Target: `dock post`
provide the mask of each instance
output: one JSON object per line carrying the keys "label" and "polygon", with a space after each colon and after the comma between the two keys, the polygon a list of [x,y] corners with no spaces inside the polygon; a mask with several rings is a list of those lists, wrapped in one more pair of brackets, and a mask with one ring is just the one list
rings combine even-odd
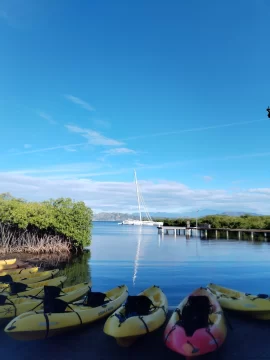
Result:
{"label": "dock post", "polygon": [[174,229],[174,235],[176,238],[176,233],[177,229]]}
{"label": "dock post", "polygon": [[205,230],[205,238],[207,238],[207,230]]}
{"label": "dock post", "polygon": [[169,233],[167,228],[166,233],[167,236]]}
{"label": "dock post", "polygon": [[218,237],[218,232],[219,231],[215,230],[215,234],[216,240]]}
{"label": "dock post", "polygon": [[240,241],[241,237],[241,231],[238,231],[238,238]]}
{"label": "dock post", "polygon": [[251,239],[253,242],[254,238],[254,232],[251,232]]}
{"label": "dock post", "polygon": [[227,229],[226,233],[226,237],[228,240],[229,236],[229,231]]}

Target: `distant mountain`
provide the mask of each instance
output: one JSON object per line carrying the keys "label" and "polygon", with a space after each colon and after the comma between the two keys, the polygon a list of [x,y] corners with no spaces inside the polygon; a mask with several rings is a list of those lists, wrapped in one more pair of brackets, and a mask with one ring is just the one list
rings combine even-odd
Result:
{"label": "distant mountain", "polygon": [[116,212],[109,213],[105,212],[101,212],[99,213],[94,213],[93,217],[93,221],[115,221],[122,222],[123,220],[132,219],[139,219],[139,217],[140,216],[126,213],[114,213]]}
{"label": "distant mountain", "polygon": [[219,215],[237,216],[247,215],[256,216],[262,216],[261,214],[250,212],[243,212],[231,211],[227,211],[229,212],[224,212]]}
{"label": "distant mountain", "polygon": [[[177,213],[157,212],[150,213],[151,217],[156,219],[159,218],[167,218],[171,219],[176,218],[188,218],[203,217],[209,215],[218,215],[237,216],[246,215],[246,214],[254,216],[259,216],[259,214],[240,211],[232,211],[222,212],[217,210],[209,209],[203,209],[198,212],[194,211],[181,213]],[[101,212],[99,213],[94,213],[93,220],[96,221],[116,221],[120,222],[124,220],[131,219],[139,219],[139,215],[135,213],[131,214],[127,213],[121,213],[111,212],[113,213],[105,212]]]}

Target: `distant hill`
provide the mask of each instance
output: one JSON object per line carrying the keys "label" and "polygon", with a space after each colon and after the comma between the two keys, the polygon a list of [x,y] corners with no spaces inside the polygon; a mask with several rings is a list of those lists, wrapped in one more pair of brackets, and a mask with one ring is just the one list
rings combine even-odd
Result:
{"label": "distant hill", "polygon": [[94,213],[93,217],[93,221],[116,221],[120,222],[124,220],[131,219],[139,219],[139,217],[140,216],[126,213],[118,213],[114,212],[110,213],[105,212],[101,212],[99,213]]}
{"label": "distant hill", "polygon": [[[235,216],[239,216],[247,214],[254,216],[260,216],[256,213],[251,213],[240,211],[231,211],[223,212],[215,210],[209,209],[204,209],[198,212],[195,211],[180,213],[154,212],[150,214],[152,218],[167,218],[171,219],[178,218],[188,218],[203,217],[209,215],[220,215]],[[139,215],[135,213],[131,214],[127,213],[107,212],[102,212],[98,213],[94,213],[93,220],[96,221],[116,221],[120,222],[124,220],[131,219],[139,219]]]}
{"label": "distant hill", "polygon": [[230,212],[224,212],[219,215],[237,216],[247,215],[256,216],[262,216],[262,214],[255,213],[251,212],[252,213],[248,212],[244,212],[230,211],[232,212],[228,211]]}

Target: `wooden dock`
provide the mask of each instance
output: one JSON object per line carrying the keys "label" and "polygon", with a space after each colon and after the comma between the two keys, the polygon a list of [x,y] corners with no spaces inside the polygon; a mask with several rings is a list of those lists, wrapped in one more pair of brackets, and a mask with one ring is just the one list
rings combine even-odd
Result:
{"label": "wooden dock", "polygon": [[228,240],[230,232],[237,233],[239,239],[241,240],[242,234],[249,234],[251,239],[253,240],[255,234],[263,234],[266,239],[270,234],[270,230],[264,229],[240,229],[218,228],[205,228],[197,227],[199,228],[193,227],[185,227],[163,226],[158,226],[158,234],[166,235],[173,234],[174,236],[181,235],[191,236],[198,235],[198,231],[201,238],[202,237],[207,238],[208,234],[215,235],[215,238],[218,238],[218,234],[219,236],[221,231],[226,234],[226,237]]}

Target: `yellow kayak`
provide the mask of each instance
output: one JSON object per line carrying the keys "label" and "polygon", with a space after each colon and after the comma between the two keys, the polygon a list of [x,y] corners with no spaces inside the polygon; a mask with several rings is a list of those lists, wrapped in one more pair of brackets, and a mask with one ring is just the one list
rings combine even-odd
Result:
{"label": "yellow kayak", "polygon": [[158,286],[152,286],[142,292],[137,296],[129,296],[126,303],[111,316],[107,320],[104,326],[104,332],[108,335],[114,337],[120,346],[130,346],[136,339],[161,327],[165,322],[168,310],[168,302],[166,296]]}
{"label": "yellow kayak", "polygon": [[0,265],[12,265],[16,263],[16,258],[12,259],[2,260],[0,260]]}
{"label": "yellow kayak", "polygon": [[[37,311],[43,308],[44,302],[44,298],[30,297],[25,297],[12,299],[7,297],[0,296],[0,323],[7,320],[11,320],[12,318],[22,314],[26,312],[34,310]],[[92,283],[83,283],[61,289],[58,287],[50,286],[48,290],[49,290],[49,295],[52,297],[60,299],[68,303],[73,302],[80,299],[87,294]],[[53,295],[50,294],[53,292]]]}
{"label": "yellow kayak", "polygon": [[13,269],[17,269],[21,267],[19,266],[15,263],[16,264],[0,264],[0,271],[5,270]]}
{"label": "yellow kayak", "polygon": [[227,288],[211,283],[206,286],[217,298],[220,304],[224,309],[241,312],[246,314],[252,317],[257,319],[268,320],[270,319],[270,299],[269,295],[263,294],[254,295]]}
{"label": "yellow kayak", "polygon": [[25,276],[30,275],[34,273],[38,272],[39,268],[40,267],[34,267],[30,268],[23,268],[9,269],[1,271],[0,272],[0,276],[8,275],[8,274],[12,276],[13,275],[20,275],[18,274]]}
{"label": "yellow kayak", "polygon": [[44,286],[55,286],[64,288],[63,287],[63,283],[67,280],[67,276],[61,276],[53,279],[47,280],[40,282],[32,284],[27,285],[29,284],[14,283],[10,284],[11,288],[11,292],[5,291],[0,291],[0,295],[3,295],[7,296],[11,299],[18,297],[27,296],[36,296],[43,297],[44,295]]}
{"label": "yellow kayak", "polygon": [[1,274],[0,279],[0,289],[4,289],[5,291],[9,291],[9,287],[8,283],[15,282],[19,282],[23,284],[31,284],[43,281],[49,279],[53,279],[55,276],[59,271],[59,268],[54,270],[34,273],[27,276],[25,276],[20,274],[16,275],[12,275],[8,274],[3,276]]}
{"label": "yellow kayak", "polygon": [[72,304],[68,304],[60,299],[54,299],[48,306],[44,305],[44,311],[30,311],[18,316],[5,327],[5,332],[10,336],[18,340],[34,340],[47,338],[89,324],[106,316],[107,316],[117,309],[126,299],[128,295],[128,291],[127,286],[123,285],[104,293],[95,293],[89,292],[83,301],[80,301]]}

